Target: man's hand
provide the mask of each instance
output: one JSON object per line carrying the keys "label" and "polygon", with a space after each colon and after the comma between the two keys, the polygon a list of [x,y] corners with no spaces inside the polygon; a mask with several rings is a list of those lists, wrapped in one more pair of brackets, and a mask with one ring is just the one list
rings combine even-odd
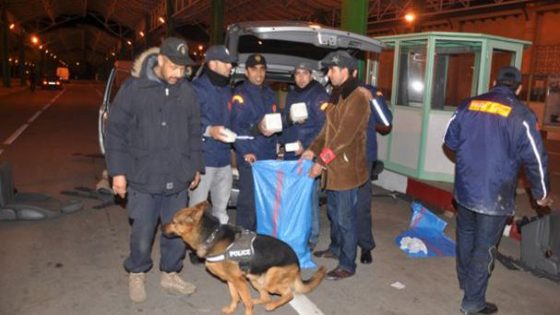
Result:
{"label": "man's hand", "polygon": [[315,154],[314,155],[313,151],[309,150],[305,150],[301,155],[301,157],[302,159],[311,160],[314,158]]}
{"label": "man's hand", "polygon": [[259,130],[265,137],[269,137],[275,133],[270,131],[266,130],[264,124],[265,119],[263,118],[260,122],[258,126]]}
{"label": "man's hand", "polygon": [[118,175],[113,177],[112,184],[113,182],[112,188],[115,194],[119,196],[124,199],[126,195],[127,191],[127,183],[126,176],[124,175]]}
{"label": "man's hand", "polygon": [[225,129],[224,126],[210,126],[212,127],[208,127],[208,132],[212,138],[218,141],[225,142],[226,142],[227,139],[224,133],[223,133]]}
{"label": "man's hand", "polygon": [[190,190],[194,190],[198,185],[200,183],[201,177],[200,173],[197,171],[194,178],[191,182],[189,186],[189,188]]}
{"label": "man's hand", "polygon": [[536,201],[537,204],[542,207],[549,207],[553,204],[553,200],[548,196],[544,199],[541,199]]}
{"label": "man's hand", "polygon": [[255,154],[249,153],[247,154],[245,154],[244,157],[245,162],[250,163],[248,164],[252,164],[257,160]]}
{"label": "man's hand", "polygon": [[314,178],[322,174],[323,166],[322,165],[318,163],[314,163],[309,172],[309,177]]}

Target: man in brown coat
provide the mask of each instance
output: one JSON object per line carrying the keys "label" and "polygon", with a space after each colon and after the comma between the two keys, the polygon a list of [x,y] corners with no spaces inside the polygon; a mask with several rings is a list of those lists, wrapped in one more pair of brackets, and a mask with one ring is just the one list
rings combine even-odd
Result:
{"label": "man in brown coat", "polygon": [[331,242],[327,250],[315,252],[316,256],[321,257],[338,258],[339,262],[338,266],[327,274],[327,279],[337,280],[349,277],[355,273],[356,265],[355,261],[357,249],[357,198],[358,188],[368,180],[368,174],[365,151],[366,143],[366,132],[370,111],[369,100],[372,96],[366,89],[359,87],[359,82],[351,75],[353,70],[357,68],[357,60],[345,51],[335,51],[326,56],[322,61],[323,66],[328,66],[328,76],[334,88],[330,103],[325,110],[326,116],[326,121],[322,130],[302,156],[307,159],[315,159],[315,163],[310,172],[310,176],[315,177],[323,173],[325,186],[327,193],[327,210],[331,223]]}

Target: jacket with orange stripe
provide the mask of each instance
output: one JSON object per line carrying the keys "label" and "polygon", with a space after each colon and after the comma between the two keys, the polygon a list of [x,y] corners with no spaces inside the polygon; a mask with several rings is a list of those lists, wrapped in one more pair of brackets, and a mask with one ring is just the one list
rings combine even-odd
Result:
{"label": "jacket with orange stripe", "polygon": [[247,80],[236,88],[232,100],[231,119],[232,129],[238,136],[249,137],[253,137],[253,139],[239,139],[233,144],[237,154],[237,161],[240,166],[244,161],[244,155],[250,153],[255,154],[257,160],[276,159],[276,151],[277,135],[275,134],[267,138],[259,132],[258,126],[259,122],[263,119],[265,114],[277,112],[274,93],[269,87],[264,85],[260,86],[255,85]]}
{"label": "jacket with orange stripe", "polygon": [[549,193],[548,161],[541,137],[537,129],[537,122],[533,113],[516,96],[510,88],[503,86],[496,86],[487,93],[463,101],[450,119],[444,140],[446,145],[456,153],[455,182],[454,197],[459,204],[475,212],[491,215],[512,215],[515,209],[515,192],[517,185],[517,177],[520,166],[524,164],[534,198],[543,200]]}

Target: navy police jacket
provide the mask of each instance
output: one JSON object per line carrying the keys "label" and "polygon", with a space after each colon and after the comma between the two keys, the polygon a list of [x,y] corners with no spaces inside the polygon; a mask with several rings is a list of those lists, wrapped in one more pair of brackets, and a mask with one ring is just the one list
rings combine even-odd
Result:
{"label": "navy police jacket", "polygon": [[511,215],[515,208],[515,192],[517,185],[517,176],[520,165],[524,163],[534,199],[545,199],[549,192],[549,178],[547,172],[548,159],[538,130],[535,116],[516,96],[507,86],[497,86],[487,93],[463,101],[450,119],[444,139],[446,145],[456,153],[455,181],[454,197],[459,204],[475,212],[490,215]]}
{"label": "navy police jacket", "polygon": [[[203,135],[209,126],[223,126],[231,130],[230,115],[228,105],[232,97],[232,92],[229,85],[223,86],[213,85],[207,75],[203,75],[195,79],[192,84],[196,93],[201,113],[201,131]],[[202,143],[205,165],[208,167],[223,167],[231,164],[230,144],[218,141],[210,137],[203,136]],[[211,71],[208,68],[204,71]]]}
{"label": "navy police jacket", "polygon": [[157,77],[152,69],[157,62],[157,53],[147,55],[143,53],[135,63],[143,64],[143,69],[136,78],[134,74],[126,80],[118,92],[112,105],[108,120],[106,142],[106,162],[110,176],[125,175],[129,186],[143,193],[171,194],[186,190],[197,172],[204,171],[201,146],[200,115],[195,93],[188,81],[183,78],[171,86]]}
{"label": "navy police jacket", "polygon": [[[257,160],[276,159],[276,149],[277,137],[275,134],[267,138],[258,131],[258,125],[263,118],[265,114],[278,112],[274,93],[268,86],[257,86],[247,80],[236,88],[231,102],[232,104],[231,119],[232,129],[241,139],[237,139],[234,145],[237,155],[237,162],[240,167],[244,162],[244,155],[250,153],[255,154]],[[243,139],[243,137],[252,137],[252,139]]]}
{"label": "navy police jacket", "polygon": [[[295,89],[289,92],[286,99],[286,105],[283,112],[283,120],[286,126],[282,133],[280,141],[285,144],[299,140],[302,144],[303,148],[307,148],[322,129],[325,119],[325,115],[321,106],[325,106],[329,100],[329,96],[322,85],[313,79],[305,88],[299,90]],[[291,106],[296,103],[305,102],[308,114],[308,118],[302,123],[293,123],[289,118]],[[284,156],[284,160],[295,160],[299,158],[294,152],[286,152]]]}
{"label": "navy police jacket", "polygon": [[393,116],[382,94],[377,92],[377,87],[369,85],[364,85],[371,93],[374,98],[370,100],[371,110],[371,114],[368,122],[366,144],[366,157],[369,164],[377,160],[377,139],[376,128],[378,124],[388,127],[392,125]]}

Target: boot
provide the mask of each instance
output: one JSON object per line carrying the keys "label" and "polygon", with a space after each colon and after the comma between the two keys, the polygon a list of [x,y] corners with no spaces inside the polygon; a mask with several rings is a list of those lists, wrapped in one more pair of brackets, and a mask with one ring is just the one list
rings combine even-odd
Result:
{"label": "boot", "polygon": [[161,286],[169,292],[174,294],[189,295],[195,292],[196,288],[194,285],[181,279],[176,272],[167,273],[162,271],[161,276],[161,283],[160,281]]}
{"label": "boot", "polygon": [[145,273],[129,273],[129,294],[130,298],[133,302],[140,303],[146,301],[145,280]]}

